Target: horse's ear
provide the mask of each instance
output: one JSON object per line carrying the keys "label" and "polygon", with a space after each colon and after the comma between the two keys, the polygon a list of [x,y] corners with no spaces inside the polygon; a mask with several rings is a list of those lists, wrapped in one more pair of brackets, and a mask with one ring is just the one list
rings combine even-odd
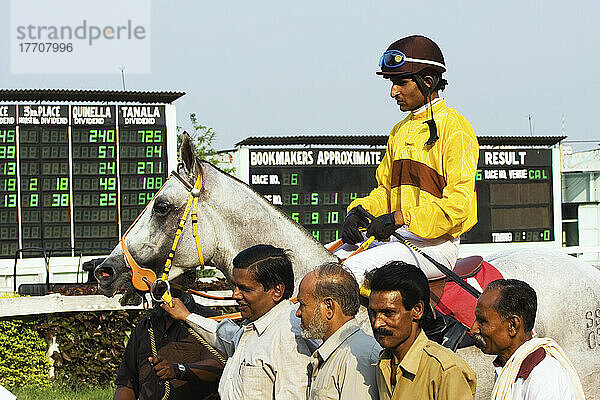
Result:
{"label": "horse's ear", "polygon": [[193,169],[195,162],[195,158],[194,149],[192,144],[192,140],[189,135],[185,130],[183,136],[182,142],[180,148],[180,154],[185,167],[188,172],[191,173]]}

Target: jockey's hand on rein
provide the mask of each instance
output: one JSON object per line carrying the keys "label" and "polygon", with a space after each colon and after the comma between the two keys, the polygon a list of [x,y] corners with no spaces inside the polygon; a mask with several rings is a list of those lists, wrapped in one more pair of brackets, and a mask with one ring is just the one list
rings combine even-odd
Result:
{"label": "jockey's hand on rein", "polygon": [[395,231],[398,227],[395,220],[395,214],[393,211],[392,213],[380,215],[373,220],[372,221],[367,228],[366,234],[368,238],[369,237],[374,236],[376,240],[380,241],[388,239]]}
{"label": "jockey's hand on rein", "polygon": [[365,226],[368,224],[368,220],[360,214],[363,209],[362,206],[357,206],[348,212],[343,225],[342,232],[342,239],[343,243],[350,244],[354,244],[359,243],[363,241],[363,236],[359,229],[360,226]]}

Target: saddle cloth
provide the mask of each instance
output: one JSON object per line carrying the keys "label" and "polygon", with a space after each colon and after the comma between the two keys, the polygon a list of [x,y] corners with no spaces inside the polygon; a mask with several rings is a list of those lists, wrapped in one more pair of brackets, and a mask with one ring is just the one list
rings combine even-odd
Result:
{"label": "saddle cloth", "polygon": [[[439,302],[436,307],[442,313],[453,317],[467,327],[471,327],[475,319],[474,313],[477,299],[468,293],[454,282],[448,281],[444,285],[444,290]],[[483,260],[481,269],[473,276],[465,280],[477,289],[481,291],[491,282],[498,279],[503,279],[502,274],[492,265]]]}

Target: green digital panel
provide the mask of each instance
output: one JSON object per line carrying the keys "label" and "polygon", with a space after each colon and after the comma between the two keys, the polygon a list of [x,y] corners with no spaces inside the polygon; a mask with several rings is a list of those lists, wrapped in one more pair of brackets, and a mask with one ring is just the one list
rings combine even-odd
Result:
{"label": "green digital panel", "polygon": [[125,231],[154,195],[162,186],[167,176],[166,139],[166,128],[162,126],[151,126],[143,129],[131,127],[121,129],[119,138],[120,146],[120,167],[122,231]]}
{"label": "green digital panel", "polygon": [[553,203],[552,149],[543,149],[513,148],[509,149],[480,149],[476,176],[476,184],[478,204],[478,222],[476,226],[461,237],[461,243],[520,242],[542,242],[555,240]]}
{"label": "green digital panel", "polygon": [[365,196],[376,186],[375,171],[384,154],[384,150],[358,149],[326,149],[292,150],[261,149],[250,151],[250,169],[249,184],[257,191],[262,194],[273,204],[281,208],[291,219],[304,226],[315,238],[323,243],[328,243],[341,238],[341,225],[345,219],[347,206],[356,198]]}
{"label": "green digital panel", "polygon": [[[376,186],[375,171],[383,156],[383,150],[350,149],[346,148],[275,149],[266,148],[249,150],[249,184],[257,191],[263,195],[293,220],[304,226],[315,238],[323,243],[328,243],[340,238],[347,207],[355,198],[365,196]],[[468,232],[461,236],[461,243],[473,243],[555,241],[553,205],[552,149],[512,148],[510,149],[481,149],[475,178],[478,207],[478,223]]]}
{"label": "green digital panel", "polygon": [[[29,247],[43,248],[52,255],[97,254],[105,254],[117,245],[119,238],[167,179],[167,131],[164,105],[62,104],[0,105],[0,258],[13,258],[17,249]],[[23,257],[38,257],[40,253],[23,253]]]}
{"label": "green digital panel", "polygon": [[[71,197],[69,167],[69,142],[67,126],[59,125],[53,125],[49,122],[63,123],[62,118],[56,121],[42,120],[41,111],[38,115],[40,122],[38,126],[24,124],[19,127],[21,209],[23,214],[21,237],[22,247],[41,247],[48,250],[66,249],[64,252],[54,253],[69,255],[71,246],[71,221],[70,217]],[[64,106],[58,109],[60,115],[69,115]],[[40,211],[36,218],[30,218],[32,210]],[[30,112],[37,109],[32,105]]]}
{"label": "green digital panel", "polygon": [[0,106],[0,122],[11,123],[8,125],[0,125],[0,256],[5,255],[13,255],[18,247],[18,198],[17,175],[17,168],[16,115],[16,106]]}
{"label": "green digital panel", "polygon": [[[73,203],[75,228],[74,233],[75,248],[85,249],[87,255],[96,251],[102,253],[102,247],[113,247],[119,240],[118,217],[118,189],[119,185],[117,171],[117,129],[114,116],[116,111],[114,106],[97,106],[103,116],[109,114],[111,118],[104,117],[104,125],[75,127],[71,129],[73,148],[73,185],[74,199]],[[80,106],[80,110],[86,110],[85,106]],[[107,242],[112,245],[106,246]]]}

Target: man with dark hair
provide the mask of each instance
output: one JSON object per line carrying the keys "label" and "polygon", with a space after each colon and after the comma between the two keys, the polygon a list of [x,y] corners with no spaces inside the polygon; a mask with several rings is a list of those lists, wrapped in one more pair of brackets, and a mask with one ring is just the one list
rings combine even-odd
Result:
{"label": "man with dark hair", "polygon": [[474,398],[476,387],[476,376],[470,367],[456,354],[444,347],[427,339],[421,328],[424,319],[431,318],[432,312],[429,302],[430,294],[427,277],[418,267],[399,261],[393,261],[376,270],[370,278],[368,284],[370,288],[369,303],[369,314],[375,338],[384,349],[380,355],[377,367],[377,381],[380,399],[384,400],[411,399],[439,400],[444,399],[461,400]]}
{"label": "man with dark hair", "polygon": [[309,369],[309,385],[307,395],[307,400],[328,399],[378,399],[375,371],[372,365],[377,362],[380,347],[374,338],[361,330],[355,318],[360,306],[359,299],[359,287],[352,273],[336,263],[325,263],[306,275],[300,283],[298,297],[299,307],[296,315],[301,318],[302,335],[306,338],[323,340],[323,344],[313,353],[311,365]]}
{"label": "man with dark hair", "polygon": [[[128,341],[115,382],[117,388],[114,395],[114,400],[162,400],[168,390],[170,400],[182,400],[192,398],[200,400],[217,399],[218,379],[222,372],[224,363],[219,359],[218,354],[187,325],[172,318],[156,303],[148,316],[138,322]],[[172,294],[179,302],[194,312],[206,317],[218,315],[215,311],[195,303],[191,296],[173,288]],[[195,280],[195,272],[177,277],[177,283],[187,286],[185,280]]]}
{"label": "man with dark hair", "polygon": [[[436,43],[424,36],[414,35],[397,40],[381,56],[378,74],[391,81],[391,95],[402,112],[411,112],[391,129],[385,155],[376,172],[377,186],[368,196],[356,199],[349,205],[342,232],[342,239],[345,244],[336,254],[342,258],[357,248],[354,244],[364,241],[365,237],[358,227],[367,227],[366,237],[374,236],[376,240],[371,244],[369,249],[348,259],[345,264],[361,282],[365,273],[392,260],[404,260],[421,268],[430,279],[444,275],[426,258],[410,249],[391,235],[396,232],[414,246],[426,249],[428,255],[450,269],[454,268],[458,253],[460,235],[470,230],[477,222],[477,206],[475,188],[475,179],[478,156],[478,142],[470,122],[454,109],[450,108],[438,93],[448,84],[442,76],[447,70],[442,52]],[[362,208],[377,217],[369,222],[364,216]]]}
{"label": "man with dark hair", "polygon": [[241,252],[233,259],[233,298],[237,301],[243,320],[241,326],[228,319],[218,322],[189,312],[180,302],[174,301],[173,308],[164,303],[163,308],[176,319],[185,321],[206,340],[229,357],[219,384],[219,393],[222,400],[297,399],[304,399],[308,382],[307,367],[310,362],[310,357],[317,344],[301,336],[300,320],[296,316],[296,307],[288,300],[293,292],[294,277],[291,262],[285,250],[268,245],[256,245]]}
{"label": "man with dark hair", "polygon": [[537,297],[535,291],[527,283],[514,279],[499,279],[489,284],[478,300],[475,312],[476,318],[471,330],[477,345],[484,353],[498,355],[494,362],[496,379],[492,393],[492,400],[553,400],[584,399],[584,393],[577,373],[561,348],[555,341],[549,338],[532,338],[537,309]]}

